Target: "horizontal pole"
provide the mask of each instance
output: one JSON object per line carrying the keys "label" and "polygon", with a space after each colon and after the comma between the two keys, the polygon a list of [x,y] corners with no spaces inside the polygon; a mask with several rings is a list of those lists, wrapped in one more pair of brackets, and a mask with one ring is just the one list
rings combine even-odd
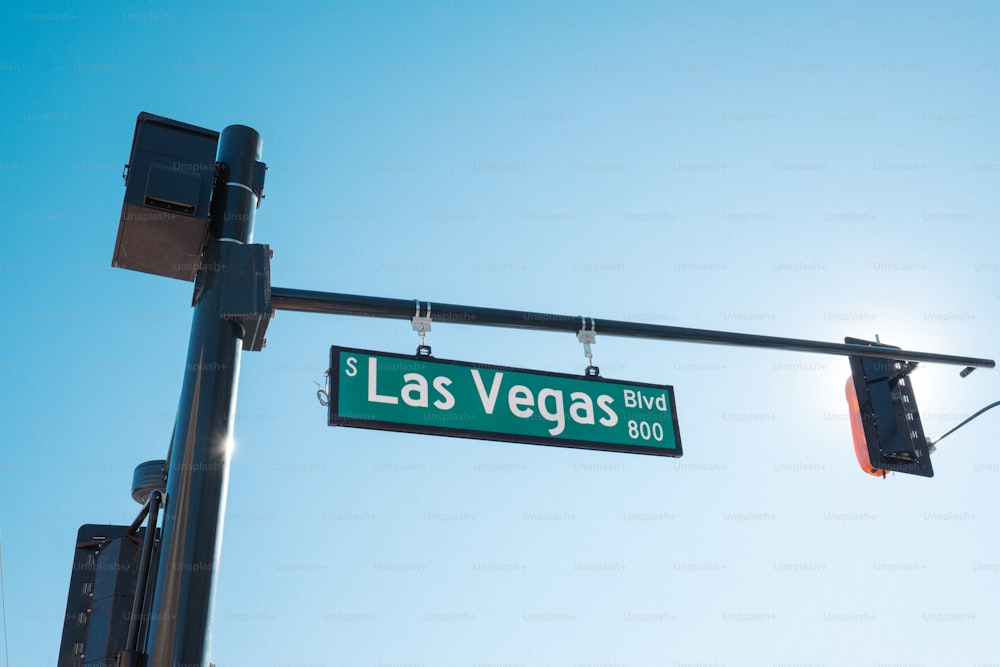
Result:
{"label": "horizontal pole", "polygon": [[[573,316],[450,304],[419,302],[420,316],[426,316],[429,306],[432,321],[461,324],[573,333],[593,327],[598,335],[786,350],[813,353],[959,365],[968,367],[995,368],[995,361],[990,359],[901,350],[893,348],[817,341],[612,320]],[[275,309],[340,315],[409,320],[418,315],[418,301],[271,287],[272,304]]]}

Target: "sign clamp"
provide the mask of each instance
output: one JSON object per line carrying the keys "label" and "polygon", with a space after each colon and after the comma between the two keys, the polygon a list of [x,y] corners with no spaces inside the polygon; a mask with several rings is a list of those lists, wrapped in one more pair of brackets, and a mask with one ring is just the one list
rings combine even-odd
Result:
{"label": "sign clamp", "polygon": [[416,307],[415,314],[411,321],[413,330],[418,332],[420,336],[420,344],[417,348],[416,353],[418,357],[424,356],[431,357],[431,347],[426,344],[426,333],[431,330],[432,322],[431,316],[432,304],[428,301],[426,316],[421,316],[421,306],[419,300],[415,300]]}
{"label": "sign clamp", "polygon": [[[590,377],[597,377],[601,374],[599,367],[593,365],[593,356],[590,345],[596,344],[596,321],[592,318],[586,318],[581,315],[581,328],[577,335],[578,341],[584,346],[584,356],[588,359],[588,364],[585,370],[585,376]],[[586,319],[590,319],[591,328],[587,331],[586,324]]]}

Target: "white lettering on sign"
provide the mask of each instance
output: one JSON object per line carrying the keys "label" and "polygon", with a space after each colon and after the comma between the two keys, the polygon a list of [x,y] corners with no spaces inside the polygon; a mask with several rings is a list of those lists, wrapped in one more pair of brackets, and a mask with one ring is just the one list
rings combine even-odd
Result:
{"label": "white lettering on sign", "polygon": [[399,399],[393,396],[386,396],[377,394],[377,358],[370,356],[368,367],[368,398],[369,402],[374,402],[392,404],[398,404]]}
{"label": "white lettering on sign", "polygon": [[589,395],[583,392],[571,392],[570,397],[573,401],[570,407],[570,414],[574,421],[580,424],[594,424],[594,414],[593,403]]}
{"label": "white lettering on sign", "polygon": [[625,389],[624,392],[624,403],[627,408],[643,408],[649,410],[655,408],[662,412],[667,412],[666,394],[662,394],[654,397],[648,396],[644,396],[641,391]]}
{"label": "white lettering on sign", "polygon": [[522,385],[515,385],[508,391],[508,406],[512,414],[520,418],[527,418],[531,417],[534,411],[530,406],[534,406],[534,397],[530,389]]}
{"label": "white lettering on sign", "polygon": [[434,388],[441,394],[442,398],[434,401],[434,406],[442,410],[448,410],[455,406],[455,397],[445,387],[452,384],[452,380],[443,376],[437,376],[433,381]]}
{"label": "white lettering on sign", "polygon": [[[403,375],[404,384],[400,391],[400,396],[405,404],[414,407],[428,408],[430,397],[427,379],[419,373],[411,372]],[[369,356],[368,363],[368,401],[395,405],[399,403],[399,398],[395,396],[383,395],[378,394],[378,358]],[[432,382],[433,389],[441,396],[433,401],[433,405],[440,410],[448,410],[454,407],[456,402],[454,396],[447,388],[453,382],[450,378],[443,376],[436,376]],[[346,360],[346,367],[345,374],[351,378],[357,375],[357,359],[349,356]]]}
{"label": "white lettering on sign", "polygon": [[[559,390],[554,390],[549,388],[545,388],[539,391],[538,398],[538,408],[539,412],[546,420],[555,422],[555,426],[549,429],[550,435],[555,436],[563,432],[565,428],[565,414],[563,406],[563,392]],[[553,399],[553,409],[549,411],[547,399]]]}
{"label": "white lettering on sign", "polygon": [[405,403],[413,407],[428,407],[428,384],[426,378],[417,373],[407,373],[402,377],[406,382],[403,387],[401,393],[402,398]]}
{"label": "white lettering on sign", "polygon": [[502,372],[495,372],[489,393],[487,394],[481,377],[477,369],[471,369],[471,371],[476,388],[484,407],[486,414],[492,415],[496,404],[503,376]]}
{"label": "white lettering on sign", "polygon": [[613,399],[609,396],[605,395],[600,395],[597,400],[598,407],[605,411],[606,417],[602,417],[599,421],[601,424],[607,427],[614,427],[618,422],[618,415],[610,408],[610,404],[613,403]]}
{"label": "white lettering on sign", "polygon": [[[469,368],[473,385],[485,415],[494,415],[502,392],[506,389],[507,409],[512,416],[526,420],[537,414],[549,423],[548,432],[553,437],[566,432],[567,416],[575,423],[582,425],[600,425],[609,429],[620,423],[613,396],[601,393],[595,397],[584,391],[571,391],[567,399],[563,390],[547,387],[538,389],[537,394],[521,383],[504,388],[505,372],[494,371],[488,386],[480,369]],[[401,401],[406,405],[417,408],[435,408],[439,410],[451,410],[457,405],[452,378],[442,375],[435,376],[429,383],[427,375],[417,372],[408,372],[402,375],[403,385],[387,394],[379,394],[379,358],[371,356],[368,360],[367,396],[368,402],[398,405]],[[652,392],[648,395],[639,389],[623,389],[621,395],[623,408],[670,413],[666,392]],[[663,427],[659,424],[630,420],[628,424],[629,437],[635,439],[663,441]],[[355,378],[359,373],[357,357],[349,356],[345,358],[345,375]]]}

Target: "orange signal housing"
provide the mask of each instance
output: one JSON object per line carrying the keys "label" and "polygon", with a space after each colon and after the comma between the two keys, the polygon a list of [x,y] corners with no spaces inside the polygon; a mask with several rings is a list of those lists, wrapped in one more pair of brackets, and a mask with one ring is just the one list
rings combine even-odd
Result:
{"label": "orange signal housing", "polygon": [[856,390],[854,385],[853,378],[849,377],[846,384],[845,392],[848,404],[850,421],[856,457],[860,466],[865,473],[875,476],[886,477],[886,471],[875,467],[871,463]]}

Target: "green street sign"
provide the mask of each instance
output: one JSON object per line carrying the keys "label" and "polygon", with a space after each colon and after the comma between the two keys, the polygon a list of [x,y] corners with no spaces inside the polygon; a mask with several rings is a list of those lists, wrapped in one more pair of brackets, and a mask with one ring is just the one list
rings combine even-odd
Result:
{"label": "green street sign", "polygon": [[678,457],[682,455],[673,386],[619,381],[590,376],[578,376],[439,359],[429,356],[411,356],[333,346],[331,350],[329,425],[355,427],[545,445]]}

